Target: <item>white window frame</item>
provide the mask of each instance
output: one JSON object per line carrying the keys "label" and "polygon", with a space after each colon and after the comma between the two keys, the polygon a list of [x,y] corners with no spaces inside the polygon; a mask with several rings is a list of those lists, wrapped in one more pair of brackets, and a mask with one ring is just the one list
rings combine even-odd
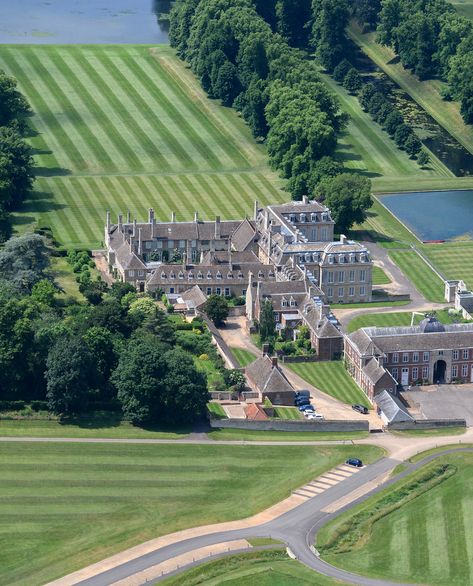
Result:
{"label": "white window frame", "polygon": [[452,366],[452,370],[451,372],[452,378],[456,378],[458,375],[458,365],[454,365]]}
{"label": "white window frame", "polygon": [[402,355],[402,361],[404,364],[409,363],[409,354],[408,352],[404,352]]}
{"label": "white window frame", "polygon": [[418,352],[414,352],[412,356],[412,362],[419,362],[419,354]]}
{"label": "white window frame", "polygon": [[468,375],[468,364],[463,364],[462,367],[462,377],[467,377]]}
{"label": "white window frame", "polygon": [[465,360],[467,360],[469,357],[469,351],[468,349],[464,349],[462,354],[462,358]]}
{"label": "white window frame", "polygon": [[458,360],[459,358],[459,350],[453,350],[453,360]]}
{"label": "white window frame", "polygon": [[399,352],[398,354],[397,352],[392,354],[392,363],[396,363],[395,364],[399,363]]}
{"label": "white window frame", "polygon": [[430,359],[430,353],[425,351],[423,353],[423,362],[428,362]]}

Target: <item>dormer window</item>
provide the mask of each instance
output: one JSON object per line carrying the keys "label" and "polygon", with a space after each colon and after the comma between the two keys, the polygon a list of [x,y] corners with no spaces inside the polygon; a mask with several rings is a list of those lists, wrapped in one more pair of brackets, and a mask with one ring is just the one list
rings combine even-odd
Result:
{"label": "dormer window", "polygon": [[260,279],[264,278],[264,273],[261,271],[259,271],[258,276],[259,280]]}
{"label": "dormer window", "polygon": [[290,305],[291,307],[295,307],[296,306],[296,302],[294,298],[292,296],[290,300]]}
{"label": "dormer window", "polygon": [[243,279],[244,276],[242,272],[240,271],[238,274],[238,278],[241,279]]}
{"label": "dormer window", "polygon": [[230,270],[227,275],[227,279],[233,279],[233,274]]}
{"label": "dormer window", "polygon": [[329,264],[334,264],[334,255],[332,254],[330,254],[328,260],[329,260]]}
{"label": "dormer window", "polygon": [[188,274],[188,278],[189,280],[193,280],[194,279],[194,275],[193,272],[189,272]]}
{"label": "dormer window", "polygon": [[270,279],[271,278],[274,278],[275,276],[275,275],[274,271],[271,270],[268,275]]}
{"label": "dormer window", "polygon": [[181,270],[178,275],[178,278],[181,280],[185,279],[184,278],[184,274]]}
{"label": "dormer window", "polygon": [[345,256],[344,254],[340,254],[339,257],[339,263],[342,264],[345,262]]}
{"label": "dormer window", "polygon": [[323,212],[322,215],[322,221],[327,221],[328,219],[328,214],[325,212]]}
{"label": "dormer window", "polygon": [[176,273],[172,272],[171,271],[170,276],[171,279],[175,279],[175,274]]}
{"label": "dormer window", "polygon": [[207,274],[207,279],[210,280],[212,279],[212,274],[209,270]]}
{"label": "dormer window", "polygon": [[165,279],[167,278],[167,274],[163,271],[162,273],[161,271],[161,279]]}
{"label": "dormer window", "polygon": [[306,253],[305,256],[305,262],[311,262],[311,255],[310,253]]}
{"label": "dormer window", "polygon": [[294,214],[290,214],[290,222],[295,223],[296,221],[296,215]]}
{"label": "dormer window", "polygon": [[353,253],[351,253],[350,256],[350,263],[355,263],[356,261],[356,255]]}
{"label": "dormer window", "polygon": [[301,214],[300,215],[300,222],[302,223],[306,223],[307,221],[307,217],[305,213]]}
{"label": "dormer window", "polygon": [[319,257],[318,253],[314,253],[313,256],[313,262],[318,262],[319,258]]}
{"label": "dormer window", "polygon": [[202,280],[203,279],[203,275],[202,272],[199,271],[198,275],[197,273],[197,278],[198,280]]}
{"label": "dormer window", "polygon": [[218,271],[216,275],[216,277],[219,281],[220,280],[222,279],[222,275],[220,271]]}
{"label": "dormer window", "polygon": [[288,307],[289,305],[289,303],[285,297],[282,298],[282,304],[281,302],[282,307]]}
{"label": "dormer window", "polygon": [[311,213],[311,222],[317,222],[317,214],[315,213]]}
{"label": "dormer window", "polygon": [[360,256],[360,261],[363,262],[367,262],[368,260],[368,258],[366,253],[362,253]]}

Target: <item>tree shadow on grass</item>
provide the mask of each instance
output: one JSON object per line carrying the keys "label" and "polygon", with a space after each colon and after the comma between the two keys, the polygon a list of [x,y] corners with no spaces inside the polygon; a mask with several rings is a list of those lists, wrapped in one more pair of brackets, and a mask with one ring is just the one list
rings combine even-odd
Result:
{"label": "tree shadow on grass", "polygon": [[[73,425],[82,429],[97,430],[115,429],[120,427],[123,423],[127,423],[121,412],[107,411],[96,411],[86,415],[65,417],[60,419],[59,422],[62,425]],[[141,430],[149,432],[160,433],[167,433],[188,434],[192,432],[192,427],[183,425],[177,426],[173,426],[161,424],[145,424],[141,425],[132,425],[137,431]]]}
{"label": "tree shadow on grass", "polygon": [[69,169],[58,167],[36,166],[34,170],[36,177],[48,177],[63,176],[67,176],[72,174],[71,170]]}

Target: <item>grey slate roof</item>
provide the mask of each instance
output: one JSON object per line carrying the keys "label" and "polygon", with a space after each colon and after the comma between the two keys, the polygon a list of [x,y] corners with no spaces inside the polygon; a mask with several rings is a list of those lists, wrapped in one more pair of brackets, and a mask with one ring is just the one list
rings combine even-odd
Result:
{"label": "grey slate roof", "polygon": [[247,376],[256,386],[259,391],[263,393],[282,393],[294,391],[292,386],[282,372],[277,366],[273,366],[271,358],[267,356],[262,356],[246,367],[245,372]]}
{"label": "grey slate roof", "polygon": [[362,369],[364,375],[374,384],[381,380],[386,373],[387,373],[386,369],[379,365],[378,361],[376,359],[372,358]]}
{"label": "grey slate roof", "polygon": [[397,422],[401,422],[414,421],[414,419],[408,412],[406,408],[397,397],[387,391],[383,391],[375,396],[374,400],[379,408],[383,413],[390,423]]}
{"label": "grey slate roof", "polygon": [[204,305],[207,299],[206,295],[202,291],[199,286],[195,285],[195,286],[184,292],[181,296],[184,302],[190,310],[192,308],[196,309]]}
{"label": "grey slate roof", "polygon": [[232,244],[233,248],[237,251],[243,251],[247,249],[252,243],[256,235],[255,223],[247,219],[244,219],[235,231],[232,236]]}

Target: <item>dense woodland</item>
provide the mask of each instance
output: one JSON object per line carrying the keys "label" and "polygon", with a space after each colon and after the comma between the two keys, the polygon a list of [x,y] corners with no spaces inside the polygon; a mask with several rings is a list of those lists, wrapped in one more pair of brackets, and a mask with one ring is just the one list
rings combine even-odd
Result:
{"label": "dense woodland", "polygon": [[360,21],[377,30],[378,41],[394,50],[404,67],[412,70],[421,80],[429,78],[439,78],[449,83],[444,92],[445,99],[454,99],[460,101],[463,118],[469,124],[473,123],[473,21],[458,14],[453,6],[446,0],[384,0],[372,3],[366,0],[353,0],[356,7],[356,14]]}
{"label": "dense woodland", "polygon": [[[191,325],[169,317],[151,298],[138,294],[129,284],[115,283],[109,289],[103,282],[96,290],[86,289],[89,301],[65,303],[50,273],[50,251],[41,235],[34,234],[10,239],[0,252],[0,409],[17,411],[22,409],[45,410],[64,416],[82,414],[95,410],[120,410],[127,419],[137,423],[189,423],[204,415],[208,398],[206,374],[195,366],[199,356],[211,361],[223,372],[223,366],[215,351],[204,323],[198,320]],[[81,277],[90,259],[87,254],[70,251],[69,257],[72,267]]]}
{"label": "dense woodland", "polygon": [[0,242],[4,241],[11,234],[11,227],[9,219],[9,212],[20,205],[27,193],[31,189],[34,177],[32,153],[31,149],[23,138],[28,130],[26,118],[30,113],[30,108],[24,96],[18,91],[16,80],[0,70]]}
{"label": "dense woodland", "polygon": [[[210,97],[220,99],[224,105],[232,106],[239,111],[251,129],[255,137],[266,141],[270,162],[288,180],[287,187],[295,200],[306,194],[315,195],[333,209],[340,230],[346,230],[357,220],[363,219],[365,210],[371,205],[369,178],[344,172],[343,166],[334,159],[338,137],[345,127],[349,118],[340,109],[337,99],[321,81],[317,69],[319,63],[331,70],[344,55],[345,30],[349,15],[348,4],[339,0],[312,2],[305,0],[178,0],[171,12],[170,40],[181,58],[188,62]],[[332,184],[336,177],[346,197],[342,199]],[[316,60],[308,59],[307,46],[315,50]]]}

